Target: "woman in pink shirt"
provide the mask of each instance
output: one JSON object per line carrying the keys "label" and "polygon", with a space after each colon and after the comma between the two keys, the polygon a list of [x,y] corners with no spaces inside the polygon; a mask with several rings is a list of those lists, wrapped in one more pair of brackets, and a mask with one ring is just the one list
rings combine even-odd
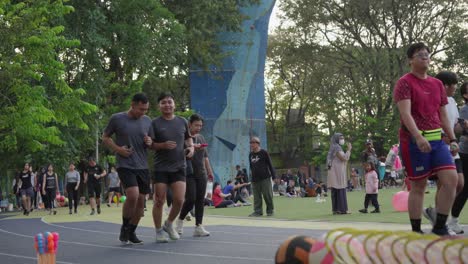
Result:
{"label": "woman in pink shirt", "polygon": [[359,212],[364,213],[368,213],[367,207],[368,209],[369,202],[372,202],[372,204],[375,208],[376,209],[370,212],[373,213],[380,213],[379,205],[378,200],[378,176],[375,170],[374,164],[371,162],[366,162],[365,165],[366,174],[365,175],[365,180],[366,186],[365,184],[366,194],[364,204],[364,209],[359,210]]}

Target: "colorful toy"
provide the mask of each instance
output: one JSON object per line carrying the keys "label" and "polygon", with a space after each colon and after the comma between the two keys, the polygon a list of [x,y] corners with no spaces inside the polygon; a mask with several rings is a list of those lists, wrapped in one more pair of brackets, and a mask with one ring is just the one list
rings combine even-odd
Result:
{"label": "colorful toy", "polygon": [[58,233],[54,232],[53,233],[45,232],[44,234],[40,233],[34,237],[34,246],[36,250],[38,260],[38,264],[56,264],[56,253],[58,245],[59,237]]}
{"label": "colorful toy", "polygon": [[120,202],[123,203],[126,201],[126,195],[125,197],[124,195],[120,197]]}

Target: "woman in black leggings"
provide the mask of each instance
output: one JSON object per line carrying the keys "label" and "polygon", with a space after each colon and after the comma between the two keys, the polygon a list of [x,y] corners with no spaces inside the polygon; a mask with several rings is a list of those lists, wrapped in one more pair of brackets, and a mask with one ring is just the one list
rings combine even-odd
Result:
{"label": "woman in black leggings", "polygon": [[212,170],[209,161],[208,154],[206,149],[207,145],[203,136],[199,134],[203,126],[203,120],[201,116],[194,113],[189,119],[189,126],[190,132],[193,138],[195,152],[191,159],[187,161],[186,180],[186,188],[185,201],[181,210],[179,217],[176,222],[176,231],[180,234],[182,234],[183,221],[189,212],[195,207],[195,224],[196,224],[193,236],[198,237],[209,236],[210,234],[202,225],[204,210],[204,200],[207,183],[207,175],[212,175]]}
{"label": "woman in black leggings", "polygon": [[77,213],[78,201],[78,190],[80,182],[80,176],[79,172],[75,170],[75,165],[71,162],[69,166],[69,170],[66,174],[65,177],[66,187],[66,191],[68,195],[69,214],[72,214],[72,208],[74,204],[74,211],[75,215]]}
{"label": "woman in black leggings", "polygon": [[47,172],[44,174],[43,181],[42,193],[47,197],[46,200],[46,205],[45,203],[46,210],[49,210],[49,214],[54,214],[54,216],[57,212],[54,207],[55,196],[58,189],[58,178],[56,173],[54,172],[52,163],[51,165],[50,163],[47,168]]}

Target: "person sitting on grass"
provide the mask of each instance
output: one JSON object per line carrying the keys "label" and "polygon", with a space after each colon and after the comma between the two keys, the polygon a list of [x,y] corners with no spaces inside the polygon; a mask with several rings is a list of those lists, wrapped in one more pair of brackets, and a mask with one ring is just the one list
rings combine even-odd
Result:
{"label": "person sitting on grass", "polygon": [[238,206],[231,200],[225,200],[225,198],[229,198],[231,195],[231,193],[225,194],[221,191],[221,187],[219,183],[217,182],[215,182],[213,186],[213,191],[212,198],[213,204],[215,207],[216,208],[222,208],[233,207]]}
{"label": "person sitting on grass", "polygon": [[296,197],[298,196],[296,190],[295,186],[295,182],[292,178],[291,180],[290,178],[286,193],[286,196],[291,197],[289,198]]}
{"label": "person sitting on grass", "polygon": [[366,172],[365,177],[365,183],[366,194],[364,204],[364,209],[359,210],[359,212],[363,213],[367,213],[368,211],[367,209],[370,201],[372,204],[375,208],[376,209],[370,212],[373,213],[380,213],[379,204],[377,199],[378,197],[378,181],[378,176],[375,170],[375,166],[373,162],[369,161],[364,164]]}
{"label": "person sitting on grass", "polygon": [[230,180],[228,180],[226,185],[223,190],[223,194],[230,194],[232,195],[228,198],[231,200],[235,203],[240,202],[245,205],[251,205],[247,201],[243,199],[241,194],[240,192],[243,187],[248,185],[251,183],[244,183],[236,182],[235,184]]}

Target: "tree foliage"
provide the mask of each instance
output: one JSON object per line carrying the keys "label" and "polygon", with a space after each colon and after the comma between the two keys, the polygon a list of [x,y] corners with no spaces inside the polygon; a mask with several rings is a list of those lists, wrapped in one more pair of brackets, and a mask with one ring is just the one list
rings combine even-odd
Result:
{"label": "tree foliage", "polygon": [[[156,97],[163,91],[172,92],[177,99],[177,110],[189,113],[190,104],[188,72],[191,66],[205,67],[219,63],[224,56],[216,37],[221,32],[227,30],[239,30],[243,17],[239,12],[239,7],[259,0],[179,1],[140,0],[136,1],[118,0],[91,1],[33,0],[21,1],[0,0],[0,95],[0,147],[3,157],[0,168],[12,168],[25,161],[32,161],[35,166],[53,162],[58,166],[66,168],[69,161],[79,161],[95,153],[96,143],[111,113],[128,110],[131,97],[135,92],[144,91],[149,95],[151,108],[149,115],[153,117],[158,115]],[[100,154],[109,154],[99,148]]]}
{"label": "tree foliage", "polygon": [[[429,0],[397,1],[374,0],[370,1],[310,0],[282,0],[280,7],[284,24],[276,31],[269,44],[270,76],[274,79],[275,101],[268,107],[273,108],[285,103],[300,111],[306,106],[307,110],[303,119],[317,127],[323,136],[320,144],[328,146],[329,137],[335,132],[342,132],[353,142],[357,153],[362,149],[364,140],[369,136],[373,139],[379,155],[385,155],[389,145],[397,142],[398,118],[392,100],[393,87],[398,78],[408,71],[405,53],[406,49],[411,43],[422,41],[428,44],[432,49],[432,57],[435,67],[431,70],[436,71],[443,65],[463,76],[466,72],[466,62],[463,58],[466,41],[462,32],[466,32],[467,4],[460,1]],[[283,129],[283,134],[288,132],[288,128],[278,126],[278,122],[268,118],[269,128],[277,131]],[[315,157],[322,161],[327,148],[318,149]],[[285,112],[279,117],[287,120],[290,112]],[[311,138],[317,131],[303,131]],[[292,146],[281,146],[286,149]],[[288,137],[295,137],[289,133]]]}
{"label": "tree foliage", "polygon": [[6,0],[0,0],[0,96],[0,152],[2,152],[2,159],[11,162],[21,159],[24,155],[43,150],[49,146],[61,146],[65,144],[62,131],[66,128],[70,129],[89,130],[83,117],[94,112],[96,107],[82,100],[86,90],[70,86],[65,79],[65,67],[59,58],[63,52],[74,48],[80,44],[77,40],[67,39],[63,36],[64,26],[56,22],[63,16],[73,11],[73,7],[65,5],[60,1],[35,0],[18,2]]}

